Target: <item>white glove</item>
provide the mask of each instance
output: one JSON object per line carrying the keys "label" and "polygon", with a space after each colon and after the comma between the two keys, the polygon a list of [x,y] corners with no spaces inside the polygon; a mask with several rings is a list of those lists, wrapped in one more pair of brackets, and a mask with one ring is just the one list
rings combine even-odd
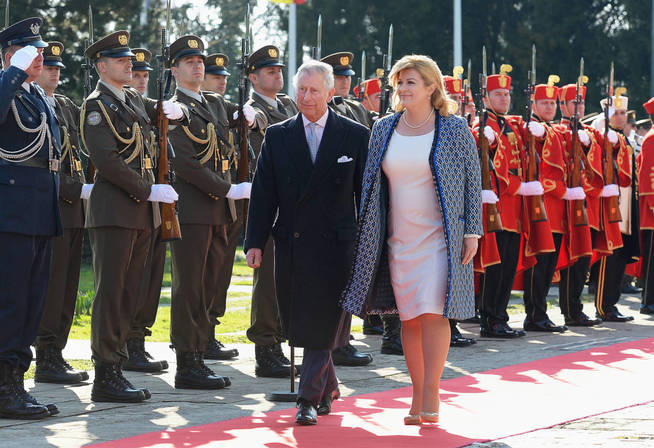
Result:
{"label": "white glove", "polygon": [[183,111],[181,106],[177,103],[170,100],[164,100],[162,104],[163,111],[166,117],[171,120],[177,120],[183,117]]}
{"label": "white glove", "polygon": [[610,184],[604,186],[601,193],[601,197],[610,197],[619,196],[620,193],[619,188],[617,184]]}
{"label": "white glove", "polygon": [[604,126],[605,118],[603,113],[598,115],[598,116],[594,118],[591,124],[595,129],[602,131],[604,130]]}
{"label": "white glove", "polygon": [[173,187],[167,184],[154,184],[151,188],[151,192],[149,198],[148,196],[148,201],[157,202],[172,203],[178,200],[178,196],[177,192],[173,188]]}
{"label": "white glove", "polygon": [[493,130],[490,126],[485,126],[484,131],[483,130],[484,135],[488,141],[489,145],[493,144],[495,140],[495,134]]}
{"label": "white glove", "polygon": [[581,129],[577,131],[579,140],[583,146],[587,146],[586,147],[590,145],[590,138],[587,133],[587,132]]}
{"label": "white glove", "polygon": [[232,185],[226,196],[231,199],[237,200],[242,199],[249,199],[250,197],[252,183],[248,182],[243,182],[241,183]]}
{"label": "white glove", "polygon": [[538,138],[541,138],[545,133],[545,127],[541,124],[537,122],[533,121],[532,121],[528,123],[528,127],[531,134]]}
{"label": "white glove", "polygon": [[82,187],[80,197],[82,199],[89,199],[91,192],[93,188],[94,184],[83,184]]}
{"label": "white glove", "polygon": [[575,187],[573,188],[567,188],[565,194],[563,198],[565,200],[581,200],[585,199],[586,195],[582,187]]}
{"label": "white glove", "polygon": [[613,145],[614,145],[618,143],[618,136],[616,132],[614,130],[610,129],[607,134],[609,142]]}
{"label": "white glove", "polygon": [[[249,104],[245,104],[244,106],[243,104],[243,111],[245,118],[247,122],[250,127],[253,125],[255,118],[255,112],[254,108],[250,105]],[[235,111],[233,115],[234,120],[238,119],[239,115],[238,116],[238,111]]]}
{"label": "white glove", "polygon": [[530,181],[532,182],[521,183],[517,194],[523,196],[536,196],[544,194],[544,190],[541,183],[538,181]]}
{"label": "white glove", "polygon": [[493,190],[483,190],[481,191],[482,203],[487,204],[494,204],[500,201],[499,200],[499,199]]}
{"label": "white glove", "polygon": [[38,50],[34,46],[28,45],[17,50],[13,55],[10,60],[10,65],[14,66],[24,71],[28,69],[31,65],[34,60],[38,55]]}

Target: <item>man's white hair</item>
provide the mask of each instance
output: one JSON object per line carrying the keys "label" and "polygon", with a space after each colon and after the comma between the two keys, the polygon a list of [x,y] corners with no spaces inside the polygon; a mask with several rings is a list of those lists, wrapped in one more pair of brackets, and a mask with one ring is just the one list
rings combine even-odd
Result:
{"label": "man's white hair", "polygon": [[310,75],[318,73],[322,75],[327,92],[334,88],[334,78],[332,66],[323,62],[312,60],[310,61],[303,63],[298,69],[293,78],[293,84],[295,89],[297,89],[300,78],[306,75]]}

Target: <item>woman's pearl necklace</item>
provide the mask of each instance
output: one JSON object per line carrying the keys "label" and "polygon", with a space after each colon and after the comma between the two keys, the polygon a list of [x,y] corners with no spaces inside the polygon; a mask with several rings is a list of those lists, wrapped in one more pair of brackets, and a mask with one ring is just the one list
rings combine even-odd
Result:
{"label": "woman's pearl necklace", "polygon": [[412,129],[416,129],[420,128],[428,122],[428,121],[432,116],[434,112],[434,110],[432,107],[431,111],[424,121],[417,125],[413,125],[409,123],[407,117],[407,113],[404,113],[402,118],[404,122],[408,127]]}

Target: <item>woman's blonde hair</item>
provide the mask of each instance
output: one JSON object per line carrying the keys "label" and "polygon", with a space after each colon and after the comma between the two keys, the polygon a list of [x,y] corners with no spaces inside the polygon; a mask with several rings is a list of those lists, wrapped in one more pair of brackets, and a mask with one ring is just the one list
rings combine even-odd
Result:
{"label": "woman's blonde hair", "polygon": [[436,62],[427,55],[405,55],[394,64],[389,75],[390,82],[394,90],[392,98],[392,107],[397,112],[403,111],[405,107],[401,103],[397,91],[398,78],[401,72],[408,69],[415,69],[420,75],[424,82],[428,86],[435,85],[436,87],[431,97],[431,101],[434,108],[438,109],[442,116],[446,116],[456,113],[458,106],[456,102],[449,98],[445,89],[441,71]]}

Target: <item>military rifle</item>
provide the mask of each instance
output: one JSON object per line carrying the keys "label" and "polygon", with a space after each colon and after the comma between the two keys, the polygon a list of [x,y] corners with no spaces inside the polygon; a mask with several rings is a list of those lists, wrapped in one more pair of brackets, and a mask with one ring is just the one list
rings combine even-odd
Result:
{"label": "military rifle", "polygon": [[[528,126],[532,119],[533,113],[533,101],[536,79],[536,53],[535,44],[532,47],[532,64],[527,76],[528,81],[528,85],[525,91],[527,98],[526,114],[525,118],[526,144],[526,182],[539,181],[539,159],[536,147],[535,137],[530,131]],[[542,195],[526,196],[528,215],[531,222],[547,221],[547,216]],[[504,63],[500,69],[501,74],[506,71],[506,66]]]}
{"label": "military rifle", "polygon": [[9,6],[10,0],[6,0],[5,15],[5,20],[4,27],[5,29],[9,27],[10,22],[9,21],[10,17],[9,12],[10,11]]}
{"label": "military rifle", "polygon": [[[607,88],[607,98],[604,110],[605,119],[604,124],[604,145],[602,158],[603,162],[604,177],[605,185],[613,184],[617,184],[614,162],[613,151],[613,147],[608,138],[608,133],[610,129],[610,122],[609,110],[613,105],[614,64],[611,61],[609,81]],[[608,209],[608,223],[621,222],[621,215],[619,207],[619,200],[618,196],[613,196],[604,198],[604,204]]]}
{"label": "military rifle", "polygon": [[[84,100],[86,100],[93,90],[93,77],[92,72],[93,68],[93,64],[90,58],[85,55],[84,63],[82,65],[84,76],[83,86],[84,90]],[[94,38],[93,13],[91,4],[89,5],[88,16],[88,38],[84,40],[85,50],[89,48],[93,44]],[[88,181],[93,183],[95,175],[96,169],[91,159],[89,149],[85,148],[86,152],[82,151],[87,158],[88,172]],[[80,141],[84,141],[81,138]]]}
{"label": "military rifle", "polygon": [[[580,73],[576,85],[575,106],[571,122],[572,136],[572,148],[570,152],[570,158],[569,167],[570,165],[569,187],[573,188],[582,186],[582,181],[581,174],[583,167],[582,159],[585,158],[578,135],[578,131],[581,127],[578,107],[582,100],[582,90],[587,79],[584,75],[584,60],[582,56],[580,63]],[[572,213],[573,221],[574,226],[583,226],[588,224],[588,218],[584,200],[573,200],[570,205]]]}
{"label": "military rifle", "polygon": [[361,71],[360,75],[358,79],[358,86],[359,88],[357,96],[357,101],[361,102],[365,99],[365,94],[364,87],[365,89],[366,71],[366,53],[363,49],[361,56]]}
{"label": "military rifle", "polygon": [[[244,115],[243,108],[248,100],[249,90],[248,68],[249,64],[250,40],[250,7],[248,2],[245,18],[245,35],[241,40],[241,58],[238,64],[240,71],[239,77],[238,92],[239,97],[238,102],[238,109],[239,119],[238,123],[239,145],[239,157],[237,171],[237,176],[238,182],[248,182],[251,180],[250,161],[250,149],[248,137],[249,127]],[[247,221],[248,204],[249,200],[243,199],[243,218],[244,226]]]}
{"label": "military rifle", "polygon": [[[157,183],[162,184],[169,184],[171,179],[169,160],[168,119],[163,110],[163,102],[166,98],[170,84],[171,70],[167,68],[170,55],[168,40],[168,31],[170,24],[170,0],[167,0],[167,13],[166,26],[161,28],[161,49],[159,69],[157,80],[157,125],[158,147],[157,176]],[[176,203],[165,203],[161,202],[161,242],[177,240],[182,239],[180,226],[177,214]]]}
{"label": "military rifle", "polygon": [[392,89],[389,83],[389,75],[391,70],[392,60],[393,38],[393,25],[391,24],[389,28],[388,45],[387,53],[383,55],[383,68],[377,70],[377,75],[381,82],[381,91],[379,111],[379,116],[383,117],[386,113],[389,107],[390,95]]}
{"label": "military rifle", "polygon": [[312,58],[315,60],[320,60],[321,56],[321,51],[322,29],[322,18],[321,14],[319,14],[317,24],[317,31],[316,46],[312,48]]}
{"label": "military rifle", "polygon": [[[480,104],[478,112],[479,120],[479,131],[478,135],[481,169],[481,181],[483,190],[492,190],[491,167],[489,142],[485,136],[484,131],[487,120],[487,111],[483,99],[487,96],[486,83],[487,72],[486,59],[486,51],[484,46],[482,52],[482,71],[479,75],[479,102]],[[502,226],[501,219],[498,211],[497,204],[488,203],[484,205],[486,210],[485,221],[485,231],[488,233],[502,231]]]}

